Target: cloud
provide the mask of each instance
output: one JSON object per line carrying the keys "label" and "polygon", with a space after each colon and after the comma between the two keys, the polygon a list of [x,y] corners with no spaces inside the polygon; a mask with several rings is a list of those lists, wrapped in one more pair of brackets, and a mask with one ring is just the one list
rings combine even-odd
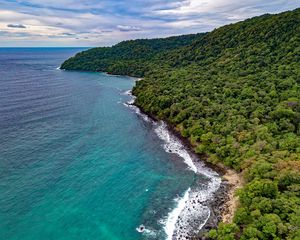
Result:
{"label": "cloud", "polygon": [[[276,13],[300,7],[300,0],[274,0],[270,1],[260,0],[246,0],[242,1],[230,0],[119,0],[22,0],[0,0],[0,30],[2,34],[0,41],[0,47],[4,44],[23,46],[47,45],[64,46],[103,46],[111,45],[123,40],[141,38],[162,37],[166,36],[210,31],[217,27],[266,13]],[[20,29],[26,27],[26,34],[20,34]]]}
{"label": "cloud", "polygon": [[121,31],[126,32],[137,31],[141,31],[141,28],[140,28],[136,26],[121,25],[118,25],[117,28]]}
{"label": "cloud", "polygon": [[24,28],[22,29],[26,28],[26,26],[21,24],[7,24],[7,27],[12,28]]}
{"label": "cloud", "polygon": [[60,35],[65,36],[73,36],[77,34],[66,32],[65,32]]}

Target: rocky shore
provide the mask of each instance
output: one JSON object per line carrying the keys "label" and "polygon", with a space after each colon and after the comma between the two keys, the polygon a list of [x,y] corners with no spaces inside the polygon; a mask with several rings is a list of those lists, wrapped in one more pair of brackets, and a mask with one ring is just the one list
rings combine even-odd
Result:
{"label": "rocky shore", "polygon": [[[196,236],[190,236],[182,239],[192,239],[203,240],[207,239],[204,235],[209,231],[214,228],[221,222],[228,223],[232,222],[235,211],[238,205],[238,197],[234,194],[238,188],[242,187],[243,183],[242,177],[237,173],[234,170],[230,169],[223,165],[219,164],[215,165],[207,161],[205,157],[201,158],[194,152],[194,148],[188,139],[181,136],[180,132],[174,127],[170,124],[166,123],[168,124],[168,130],[179,139],[185,147],[188,152],[198,161],[202,162],[209,168],[213,170],[218,173],[222,177],[222,181],[218,190],[214,194],[212,198],[203,203],[210,208],[210,215],[208,220]],[[138,106],[137,106],[140,110],[140,111],[154,121],[159,121],[156,116],[149,114],[142,109]]]}
{"label": "rocky shore", "polygon": [[203,240],[205,239],[204,234],[208,232],[212,229],[216,228],[219,223],[222,222],[223,216],[224,214],[228,212],[228,210],[226,204],[229,200],[230,199],[228,194],[231,187],[226,181],[222,181],[220,187],[214,195],[214,198],[207,201],[206,204],[210,209],[211,213],[210,217],[206,223],[200,231],[197,237],[195,235],[195,239]]}

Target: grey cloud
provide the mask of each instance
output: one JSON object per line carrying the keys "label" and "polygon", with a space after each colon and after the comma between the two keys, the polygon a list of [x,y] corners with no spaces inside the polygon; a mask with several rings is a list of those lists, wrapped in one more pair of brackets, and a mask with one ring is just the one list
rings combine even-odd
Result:
{"label": "grey cloud", "polygon": [[118,30],[119,30],[123,32],[139,31],[141,31],[141,28],[140,28],[136,26],[123,25],[119,25],[117,26]]}
{"label": "grey cloud", "polygon": [[61,35],[66,36],[73,36],[77,34],[72,33],[64,32],[66,33],[62,33]]}
{"label": "grey cloud", "polygon": [[65,38],[76,37],[77,34],[73,33],[65,32],[64,33],[52,35],[48,36],[48,38]]}
{"label": "grey cloud", "polygon": [[7,27],[12,28],[24,28],[22,29],[26,28],[26,26],[21,24],[8,24]]}

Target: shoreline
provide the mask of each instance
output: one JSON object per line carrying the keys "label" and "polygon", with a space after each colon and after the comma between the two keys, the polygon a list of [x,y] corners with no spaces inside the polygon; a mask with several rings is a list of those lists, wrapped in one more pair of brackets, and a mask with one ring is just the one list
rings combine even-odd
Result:
{"label": "shoreline", "polygon": [[[210,210],[210,216],[201,228],[197,235],[192,237],[192,239],[207,239],[204,234],[217,227],[220,222],[231,223],[233,219],[236,208],[237,209],[239,200],[235,193],[237,189],[242,187],[244,183],[242,176],[238,173],[232,169],[220,163],[216,164],[209,162],[206,158],[202,158],[197,154],[195,153],[194,148],[190,142],[188,138],[183,137],[177,129],[168,122],[164,121],[166,123],[168,131],[176,137],[177,137],[184,147],[188,153],[192,155],[197,162],[202,162],[204,166],[218,173],[221,178],[221,182],[219,187],[213,194],[213,198],[207,200],[203,202]],[[143,114],[151,120],[155,122],[161,121],[157,117],[144,111],[141,107],[137,106],[135,103],[136,96],[132,95],[132,88],[129,91],[133,99],[127,104],[135,107]],[[125,76],[131,78],[135,79],[135,82],[140,81],[144,79],[143,77]],[[101,72],[109,76],[114,75],[111,73]],[[124,75],[115,75],[116,76],[120,76],[124,77]],[[95,71],[99,73],[100,71]],[[61,68],[58,69],[62,70]]]}
{"label": "shoreline", "polygon": [[[196,152],[195,154],[194,148],[190,142],[188,138],[183,137],[177,129],[167,122],[168,130],[178,138],[179,138],[185,147],[190,153],[194,155],[196,160],[204,163],[206,167],[207,167],[215,171],[221,176],[222,180],[220,187],[215,194],[215,203],[210,203],[213,207],[218,209],[221,214],[216,217],[220,218],[219,222],[228,223],[232,223],[235,211],[237,208],[239,203],[239,199],[235,194],[236,190],[242,187],[244,183],[242,176],[234,170],[227,167],[220,163],[215,164],[208,162],[206,158],[201,158]],[[220,200],[220,203],[217,202]],[[142,113],[146,114],[145,112]]]}
{"label": "shoreline", "polygon": [[[229,168],[221,164],[215,164],[208,162],[206,158],[202,158],[197,154],[195,153],[194,148],[190,142],[188,138],[184,138],[176,128],[167,122],[163,121],[166,125],[169,132],[177,138],[184,147],[187,152],[192,156],[196,163],[199,162],[203,163],[205,167],[214,171],[218,173],[221,179],[220,187],[213,193],[213,198],[207,200],[203,202],[210,210],[210,215],[209,217],[196,236],[193,236],[193,239],[207,239],[204,235],[212,229],[217,228],[218,224],[222,222],[225,223],[231,223],[233,219],[235,211],[238,206],[238,198],[235,194],[236,190],[243,186],[243,180],[240,174]],[[146,112],[140,107],[135,105],[134,101],[129,104],[138,108],[141,113],[145,115],[153,121],[156,122],[162,121],[155,116]],[[136,97],[133,94],[134,100]]]}

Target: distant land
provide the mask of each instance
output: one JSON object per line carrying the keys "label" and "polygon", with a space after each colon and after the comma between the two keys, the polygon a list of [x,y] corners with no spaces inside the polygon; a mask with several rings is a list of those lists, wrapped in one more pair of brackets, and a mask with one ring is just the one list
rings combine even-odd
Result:
{"label": "distant land", "polygon": [[[159,39],[149,39],[125,41],[111,47],[95,48],[79,53],[62,64],[61,68],[66,70],[97,71],[144,78],[136,83],[132,93],[137,97],[134,104],[155,118],[166,121],[171,127],[189,141],[195,152],[208,162],[227,170],[232,168],[238,178],[242,179],[243,187],[235,191],[238,202],[225,205],[229,211],[234,211],[234,215],[223,219],[217,229],[213,229],[205,236],[199,236],[198,239],[244,239],[300,239],[300,8],[274,15],[268,14],[225,26],[208,33],[189,35]],[[235,201],[232,195],[230,200]]]}

